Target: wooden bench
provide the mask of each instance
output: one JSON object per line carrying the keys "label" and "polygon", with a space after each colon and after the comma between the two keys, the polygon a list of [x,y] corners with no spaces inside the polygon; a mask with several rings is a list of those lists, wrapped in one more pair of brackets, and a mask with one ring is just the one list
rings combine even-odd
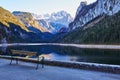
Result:
{"label": "wooden bench", "polygon": [[44,68],[44,57],[43,56],[41,57],[36,53],[38,52],[33,52],[20,50],[11,50],[11,59],[10,64],[12,64],[12,61],[15,60],[16,60],[16,64],[18,64],[18,59],[19,61],[18,57],[23,57],[28,58],[33,57],[37,57],[37,64],[36,69],[38,69],[40,62],[42,64],[42,68]]}

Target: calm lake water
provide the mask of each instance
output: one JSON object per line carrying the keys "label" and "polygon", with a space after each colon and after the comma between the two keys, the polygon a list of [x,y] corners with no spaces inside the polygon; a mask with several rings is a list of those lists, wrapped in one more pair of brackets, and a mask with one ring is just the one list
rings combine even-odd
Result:
{"label": "calm lake water", "polygon": [[7,47],[7,49],[3,48],[2,47],[0,52],[3,53],[5,53],[5,50],[13,49],[17,50],[21,50],[30,51],[36,52],[40,55],[44,56],[46,59],[51,60],[69,61],[82,62],[90,62],[95,63],[110,64],[115,64],[120,65],[120,50],[108,50],[92,49],[82,49],[74,47],[69,47],[53,46],[47,45],[49,46],[40,46],[30,45],[32,46],[28,45],[30,46],[15,46]]}

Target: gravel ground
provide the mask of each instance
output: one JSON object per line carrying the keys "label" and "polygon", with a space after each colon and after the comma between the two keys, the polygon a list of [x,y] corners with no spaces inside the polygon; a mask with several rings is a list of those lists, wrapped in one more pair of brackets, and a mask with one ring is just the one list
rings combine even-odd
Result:
{"label": "gravel ground", "polygon": [[14,61],[12,65],[9,65],[10,60],[0,59],[0,80],[120,80],[120,74],[115,74],[100,72],[94,71],[73,69],[65,68],[57,67],[49,66],[45,66],[45,68],[41,68],[41,65],[40,65],[38,70],[35,70],[36,64],[32,63],[19,62],[18,66]]}

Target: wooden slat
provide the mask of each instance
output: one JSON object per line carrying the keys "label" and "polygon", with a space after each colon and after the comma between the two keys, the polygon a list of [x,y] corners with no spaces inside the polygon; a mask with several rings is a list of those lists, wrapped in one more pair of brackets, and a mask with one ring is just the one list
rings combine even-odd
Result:
{"label": "wooden slat", "polygon": [[25,51],[19,50],[11,50],[12,52],[12,54],[16,54],[29,56],[34,56],[38,53],[36,52]]}

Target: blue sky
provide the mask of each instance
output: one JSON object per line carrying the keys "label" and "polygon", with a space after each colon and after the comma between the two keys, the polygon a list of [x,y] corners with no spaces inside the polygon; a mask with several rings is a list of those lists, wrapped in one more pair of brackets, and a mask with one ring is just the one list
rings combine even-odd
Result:
{"label": "blue sky", "polygon": [[[23,11],[30,12],[38,14],[43,14],[55,12],[62,10],[64,10],[68,12],[73,16],[75,15],[73,14],[75,14],[78,7],[81,1],[85,1],[83,0],[1,0],[0,2],[0,6],[1,6],[6,9],[12,12],[15,11]],[[89,3],[91,3],[95,1],[97,0],[85,0]]]}

